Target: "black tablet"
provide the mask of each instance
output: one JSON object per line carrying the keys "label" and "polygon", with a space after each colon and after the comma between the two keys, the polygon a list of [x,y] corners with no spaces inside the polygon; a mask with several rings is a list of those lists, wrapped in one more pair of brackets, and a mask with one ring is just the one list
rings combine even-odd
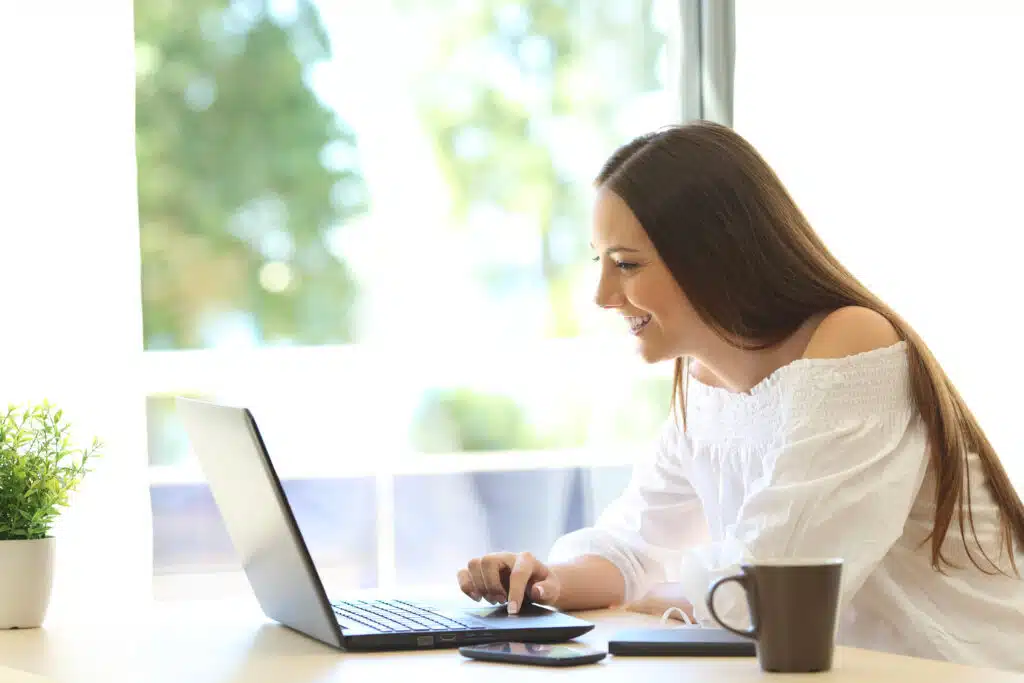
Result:
{"label": "black tablet", "polygon": [[734,634],[724,629],[692,626],[667,626],[662,628],[632,629],[618,632],[609,640],[608,653],[619,656],[708,656],[715,657],[738,656],[756,656],[755,642]]}

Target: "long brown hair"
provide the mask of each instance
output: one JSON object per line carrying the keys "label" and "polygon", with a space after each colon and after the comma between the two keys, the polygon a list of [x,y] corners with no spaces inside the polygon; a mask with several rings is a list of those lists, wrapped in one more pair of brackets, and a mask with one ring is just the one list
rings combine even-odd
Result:
{"label": "long brown hair", "polygon": [[[665,128],[639,137],[616,150],[601,170],[595,182],[619,195],[630,207],[701,319],[725,339],[751,340],[748,348],[767,348],[787,339],[810,317],[848,306],[867,307],[888,318],[908,347],[911,387],[915,403],[928,430],[931,463],[936,475],[936,512],[930,537],[932,566],[938,570],[952,563],[943,555],[942,546],[955,513],[966,552],[974,565],[986,573],[1001,571],[981,543],[977,544],[993,571],[982,568],[967,545],[967,525],[978,542],[971,505],[968,454],[977,453],[989,488],[1000,510],[1001,540],[1016,574],[1014,539],[1024,547],[1024,506],[979,424],[925,343],[902,318],[858,281],[825,247],[768,163],[744,138],[726,126],[702,121]],[[685,414],[687,361],[676,359],[672,402]]]}

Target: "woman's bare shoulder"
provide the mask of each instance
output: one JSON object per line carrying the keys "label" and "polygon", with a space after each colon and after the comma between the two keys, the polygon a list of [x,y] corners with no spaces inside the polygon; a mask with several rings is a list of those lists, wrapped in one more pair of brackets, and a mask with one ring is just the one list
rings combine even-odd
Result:
{"label": "woman's bare shoulder", "polygon": [[865,307],[851,306],[838,309],[827,315],[814,331],[803,354],[803,358],[840,358],[866,352],[896,344],[901,339],[896,329],[888,319],[880,313]]}

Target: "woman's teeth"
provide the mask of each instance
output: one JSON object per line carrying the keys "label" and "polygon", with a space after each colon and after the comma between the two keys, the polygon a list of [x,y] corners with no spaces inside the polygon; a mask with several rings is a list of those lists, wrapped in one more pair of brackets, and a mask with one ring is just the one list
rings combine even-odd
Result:
{"label": "woman's teeth", "polygon": [[642,329],[651,321],[651,315],[644,316],[626,316],[626,319],[630,327],[631,333],[635,335],[639,334]]}

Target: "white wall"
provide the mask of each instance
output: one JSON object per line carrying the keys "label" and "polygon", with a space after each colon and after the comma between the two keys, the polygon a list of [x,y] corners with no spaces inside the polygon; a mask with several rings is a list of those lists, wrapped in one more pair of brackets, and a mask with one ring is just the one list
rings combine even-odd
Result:
{"label": "white wall", "polygon": [[144,402],[135,382],[142,344],[134,143],[134,51],[131,1],[84,3],[59,1],[5,4],[0,25],[0,205],[0,404],[48,398],[63,408],[83,443],[96,434],[109,445],[56,529],[58,564],[50,617],[89,605],[109,613],[150,594],[151,537],[147,481]]}
{"label": "white wall", "polygon": [[1024,3],[986,0],[955,2],[892,0],[738,0],[737,5],[737,81],[735,125],[772,163],[829,246],[857,275],[898,310],[923,335],[982,423],[1019,487],[1024,485],[1024,436],[1018,403],[1024,381],[1024,357],[1020,350],[1023,211],[1020,203],[1024,149],[1024,40]]}

